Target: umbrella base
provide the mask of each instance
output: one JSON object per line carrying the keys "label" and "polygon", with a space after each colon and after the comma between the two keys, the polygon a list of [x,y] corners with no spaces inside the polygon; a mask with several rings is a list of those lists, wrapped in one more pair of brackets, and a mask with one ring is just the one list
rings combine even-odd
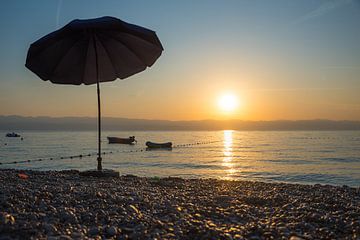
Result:
{"label": "umbrella base", "polygon": [[89,170],[78,173],[81,175],[79,176],[93,177],[106,178],[119,177],[119,173],[120,172],[109,169],[105,169],[101,170]]}

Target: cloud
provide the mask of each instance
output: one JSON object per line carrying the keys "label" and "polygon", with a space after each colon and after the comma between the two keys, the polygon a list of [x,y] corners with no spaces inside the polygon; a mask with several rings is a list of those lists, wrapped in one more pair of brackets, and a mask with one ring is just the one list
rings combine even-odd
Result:
{"label": "cloud", "polygon": [[301,17],[292,23],[295,24],[300,24],[310,20],[316,18],[320,17],[340,7],[351,3],[354,1],[352,0],[334,0],[330,1],[327,1],[322,4],[316,9]]}

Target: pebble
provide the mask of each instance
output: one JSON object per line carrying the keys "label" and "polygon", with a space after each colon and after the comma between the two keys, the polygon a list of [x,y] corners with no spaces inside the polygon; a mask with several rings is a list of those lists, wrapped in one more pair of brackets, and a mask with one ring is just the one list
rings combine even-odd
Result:
{"label": "pebble", "polygon": [[71,240],[72,238],[70,236],[66,235],[60,235],[58,239],[61,240]]}
{"label": "pebble", "polygon": [[66,223],[68,223],[73,224],[77,222],[77,219],[75,215],[72,211],[65,211],[67,210],[60,212],[60,219]]}
{"label": "pebble", "polygon": [[116,227],[112,226],[108,228],[107,227],[107,232],[108,236],[110,236],[111,237],[116,235],[117,233],[118,232]]}
{"label": "pebble", "polygon": [[100,230],[99,232],[99,227],[91,227],[88,232],[90,236],[94,236],[99,234]]}
{"label": "pebble", "polygon": [[15,217],[10,214],[6,213],[1,213],[0,211],[0,224],[5,224],[3,225],[7,224],[11,225],[15,224]]}
{"label": "pebble", "polygon": [[83,239],[84,237],[84,235],[80,232],[75,232],[71,233],[71,238],[76,239]]}
{"label": "pebble", "polygon": [[51,224],[45,224],[44,227],[46,233],[49,234],[56,234],[57,232],[57,230],[55,226]]}
{"label": "pebble", "polygon": [[296,236],[291,236],[289,240],[304,240],[306,239]]}

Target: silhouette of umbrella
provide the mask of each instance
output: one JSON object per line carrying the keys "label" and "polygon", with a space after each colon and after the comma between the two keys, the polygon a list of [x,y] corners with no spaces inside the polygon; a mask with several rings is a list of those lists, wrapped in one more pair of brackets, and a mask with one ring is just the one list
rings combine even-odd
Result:
{"label": "silhouette of umbrella", "polygon": [[151,30],[125,22],[113,17],[102,17],[100,18],[81,20],[73,20],[64,27],[45,36],[30,45],[28,52],[25,66],[43,80],[49,80],[53,83],[78,85],[83,84],[87,85],[92,84],[97,84],[98,108],[98,164],[97,169],[102,171],[101,144],[101,120],[100,97],[100,82],[112,81],[118,78],[123,79],[142,71],[153,65],[162,52],[163,48],[155,32]]}

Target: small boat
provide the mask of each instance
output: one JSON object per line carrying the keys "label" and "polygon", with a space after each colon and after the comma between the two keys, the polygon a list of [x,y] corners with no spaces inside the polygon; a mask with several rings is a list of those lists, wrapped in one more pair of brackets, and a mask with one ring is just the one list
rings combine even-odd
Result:
{"label": "small boat", "polygon": [[148,141],[147,140],[146,145],[149,148],[172,148],[172,142],[160,143],[156,143]]}
{"label": "small boat", "polygon": [[133,144],[133,143],[138,141],[135,140],[135,136],[131,136],[127,138],[111,137],[107,137],[109,142],[109,144]]}
{"label": "small boat", "polygon": [[8,133],[7,132],[6,137],[20,137],[20,135],[16,133],[12,132],[13,133]]}

